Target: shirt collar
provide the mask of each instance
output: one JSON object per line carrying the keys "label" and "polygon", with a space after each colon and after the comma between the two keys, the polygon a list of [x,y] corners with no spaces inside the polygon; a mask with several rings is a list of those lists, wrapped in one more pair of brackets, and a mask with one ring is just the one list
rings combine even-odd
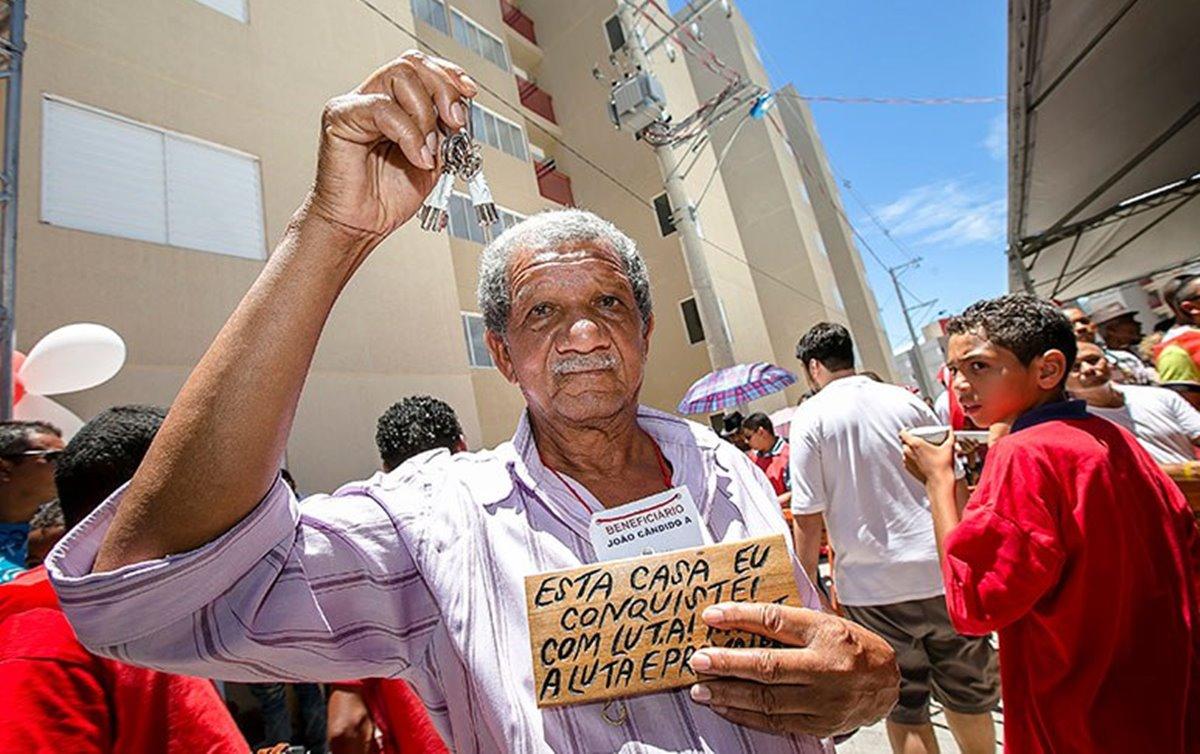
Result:
{"label": "shirt collar", "polygon": [[781,436],[777,436],[776,441],[772,448],[768,451],[762,453],[759,455],[772,457],[779,455],[782,451],[783,446],[785,442],[784,438]]}
{"label": "shirt collar", "polygon": [[1029,410],[1019,416],[1014,422],[1011,429],[1014,432],[1046,422],[1056,420],[1080,419],[1088,417],[1086,400],[1065,400],[1048,403]]}
{"label": "shirt collar", "polygon": [[[557,518],[587,541],[590,516],[570,493],[562,489],[562,482],[542,463],[533,435],[527,409],[522,413],[511,442],[512,453],[506,459],[511,474],[527,491],[542,502]],[[650,435],[655,441],[673,469],[672,482],[677,485],[682,484],[683,473],[678,445],[698,446],[702,449],[714,450],[721,442],[713,431],[696,424],[645,406],[638,406],[638,426]],[[599,504],[582,485],[574,483],[573,488],[589,505],[595,511],[600,510]],[[574,481],[567,477],[565,482],[571,485]]]}

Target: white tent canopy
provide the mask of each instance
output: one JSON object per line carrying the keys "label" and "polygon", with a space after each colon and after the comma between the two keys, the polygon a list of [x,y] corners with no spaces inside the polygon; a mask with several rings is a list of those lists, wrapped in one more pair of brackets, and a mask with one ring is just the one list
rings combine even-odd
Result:
{"label": "white tent canopy", "polygon": [[1009,51],[1009,189],[1010,289],[1021,289],[1030,283],[1039,295],[1065,300],[1145,276],[1200,257],[1200,111],[1200,1],[1175,0],[1010,0]]}

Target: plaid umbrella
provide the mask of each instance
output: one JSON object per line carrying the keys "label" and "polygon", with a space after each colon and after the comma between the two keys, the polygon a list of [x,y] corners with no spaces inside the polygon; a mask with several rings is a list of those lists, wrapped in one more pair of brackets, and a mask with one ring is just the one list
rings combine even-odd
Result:
{"label": "plaid umbrella", "polygon": [[687,414],[710,413],[737,406],[782,390],[796,382],[796,374],[765,361],[747,364],[740,364],[710,373],[693,383],[678,406],[679,412]]}

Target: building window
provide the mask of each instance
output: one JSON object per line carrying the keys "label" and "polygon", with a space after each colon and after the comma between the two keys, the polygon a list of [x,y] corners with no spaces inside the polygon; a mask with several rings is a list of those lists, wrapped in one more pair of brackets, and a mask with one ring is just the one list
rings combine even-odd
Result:
{"label": "building window", "polygon": [[528,156],[524,133],[521,127],[514,123],[473,102],[471,108],[472,129],[475,138],[523,161],[528,161]]}
{"label": "building window", "polygon": [[664,238],[677,231],[673,216],[672,210],[667,192],[664,192],[654,198],[653,203],[660,233]]}
{"label": "building window", "polygon": [[485,337],[486,330],[483,317],[478,314],[464,312],[461,313],[468,355],[469,366],[477,368],[491,368],[495,366],[487,347]]}
{"label": "building window", "polygon": [[260,168],[257,157],[48,96],[43,101],[43,128],[41,221],[57,226],[253,259],[266,258]]}
{"label": "building window", "polygon": [[501,207],[497,208],[501,220],[492,226],[490,239],[485,233],[484,229],[477,220],[474,208],[468,195],[456,192],[450,196],[449,209],[449,228],[451,236],[483,244],[525,219],[525,217]]}
{"label": "building window", "polygon": [[506,72],[510,70],[504,42],[456,9],[451,9],[451,21],[452,35],[460,44],[492,62]]}
{"label": "building window", "polygon": [[425,23],[435,28],[444,34],[449,34],[445,3],[441,0],[412,0],[412,10],[415,17]]}
{"label": "building window", "polygon": [[242,23],[248,23],[248,15],[247,0],[196,0],[200,3],[221,13]]}
{"label": "building window", "polygon": [[694,297],[683,300],[680,305],[686,332],[690,344],[694,345],[704,341],[705,337],[703,326]]}

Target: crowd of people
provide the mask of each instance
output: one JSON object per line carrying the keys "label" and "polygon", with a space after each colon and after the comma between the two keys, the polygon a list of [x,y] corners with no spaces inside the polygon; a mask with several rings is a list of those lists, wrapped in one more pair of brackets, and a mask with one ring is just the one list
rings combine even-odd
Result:
{"label": "crowd of people", "polygon": [[[480,261],[479,298],[490,356],[527,402],[511,442],[469,453],[453,408],[432,397],[411,396],[385,411],[376,429],[380,468],[365,479],[301,499],[280,462],[320,331],[342,288],[372,249],[415,214],[436,180],[437,122],[460,128],[477,85],[455,65],[410,51],[325,107],[317,179],[263,272],[184,385],[170,410],[126,405],[101,412],[68,442],[49,424],[12,422],[0,426],[0,558],[0,751],[287,751],[352,752],[828,752],[834,741],[883,718],[897,754],[937,751],[929,703],[937,699],[962,752],[995,751],[993,712],[1003,705],[1005,749],[1012,752],[1200,752],[1200,534],[1181,485],[1199,475],[1195,452],[1200,424],[1186,385],[1200,370],[1200,278],[1178,279],[1165,292],[1177,320],[1141,361],[1126,316],[1078,315],[1026,294],[979,301],[947,323],[945,420],[911,392],[861,370],[845,326],[819,322],[800,336],[795,355],[811,389],[782,436],[766,414],[727,416],[724,435],[638,403],[655,320],[646,265],[631,238],[591,212],[545,211],[509,229],[487,246]],[[597,562],[588,527],[597,514],[668,490],[695,500],[703,544],[789,534],[800,605],[725,602],[702,610],[705,625],[760,634],[765,647],[700,647],[690,658],[693,685],[609,702],[538,709],[534,697],[524,579],[527,575]],[[232,682],[251,684],[261,718],[240,728],[227,700]],[[970,448],[956,432],[986,431]]]}

